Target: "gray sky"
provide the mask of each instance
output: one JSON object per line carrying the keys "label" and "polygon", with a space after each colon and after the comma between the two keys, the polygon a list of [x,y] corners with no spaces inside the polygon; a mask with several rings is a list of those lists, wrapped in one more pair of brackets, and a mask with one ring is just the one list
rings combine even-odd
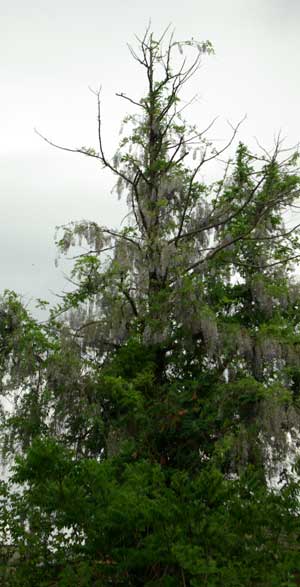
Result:
{"label": "gray sky", "polygon": [[72,146],[93,146],[96,142],[96,116],[94,99],[87,87],[102,84],[104,131],[108,153],[114,154],[121,120],[129,106],[114,95],[118,90],[140,98],[143,87],[142,72],[132,60],[126,47],[127,42],[134,43],[134,33],[141,35],[151,16],[153,31],[159,33],[171,22],[179,40],[194,38],[211,40],[216,50],[216,56],[205,59],[197,78],[193,80],[191,92],[198,91],[199,100],[189,115],[202,128],[213,115],[220,115],[215,137],[226,138],[226,118],[236,123],[245,113],[248,117],[240,132],[241,139],[253,145],[255,135],[267,148],[272,144],[273,136],[281,130],[289,146],[300,140],[299,104],[300,100],[300,2],[296,0],[153,0],[88,0],[84,2],[76,0],[0,0],[0,55],[1,77],[0,108],[0,187],[1,193],[0,272],[0,291],[7,287],[23,294],[26,301],[36,297],[51,298],[50,290],[58,292],[65,286],[61,268],[55,269],[54,229],[58,225],[85,218],[116,226],[126,210],[110,192],[113,179],[93,161],[52,149],[33,133],[34,126],[57,142]]}

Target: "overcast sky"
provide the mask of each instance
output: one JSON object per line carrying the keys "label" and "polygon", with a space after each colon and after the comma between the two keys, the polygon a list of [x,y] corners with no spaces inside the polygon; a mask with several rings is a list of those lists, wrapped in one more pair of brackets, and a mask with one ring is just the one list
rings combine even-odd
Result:
{"label": "overcast sky", "polygon": [[33,133],[34,126],[57,142],[71,146],[96,145],[96,116],[94,99],[87,87],[102,84],[104,131],[108,152],[112,154],[117,143],[120,123],[129,106],[114,95],[121,91],[140,98],[143,86],[142,72],[129,54],[125,43],[134,43],[134,33],[142,34],[150,17],[153,30],[159,34],[170,22],[175,27],[177,39],[183,40],[193,37],[200,40],[211,39],[217,55],[205,59],[190,91],[197,91],[199,98],[190,115],[203,128],[212,115],[220,115],[217,137],[225,138],[227,118],[234,123],[247,113],[247,119],[240,132],[241,139],[253,145],[255,136],[267,147],[271,145],[275,134],[281,131],[289,146],[300,140],[299,106],[300,102],[300,0],[109,0],[47,0],[0,0],[0,54],[1,76],[0,109],[0,157],[1,222],[0,241],[0,291],[7,288],[20,292],[27,301],[35,297],[51,298],[51,291],[58,292],[65,286],[61,268],[55,269],[54,230],[57,225],[84,218],[116,226],[124,214],[125,209],[110,192],[113,183],[112,178],[93,161],[52,149]]}

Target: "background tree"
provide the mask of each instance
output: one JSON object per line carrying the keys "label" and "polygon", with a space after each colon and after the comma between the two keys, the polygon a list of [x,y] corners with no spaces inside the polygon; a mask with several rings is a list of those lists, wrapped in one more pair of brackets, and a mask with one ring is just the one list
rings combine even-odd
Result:
{"label": "background tree", "polygon": [[[234,142],[240,124],[234,127],[225,147],[218,149],[206,138],[212,122],[203,131],[184,122],[179,94],[187,81],[197,71],[202,55],[213,51],[210,42],[177,42],[166,31],[158,41],[148,29],[132,55],[145,71],[148,89],[141,101],[119,94],[138,109],[138,114],[125,118],[122,141],[112,162],[103,147],[100,91],[96,93],[98,109],[98,148],[65,149],[94,158],[116,176],[116,191],[127,197],[128,209],[125,228],[111,229],[86,220],[63,227],[58,246],[63,254],[76,244],[86,249],[76,257],[71,276],[74,288],[51,313],[49,322],[38,326],[12,293],[3,297],[1,321],[3,393],[13,394],[14,410],[6,415],[5,450],[20,451],[14,479],[23,488],[21,493],[3,486],[2,531],[17,548],[20,559],[5,567],[6,585],[64,585],[259,586],[294,585],[295,572],[299,569],[298,486],[282,465],[290,444],[299,435],[299,288],[293,276],[293,263],[299,255],[298,226],[286,227],[284,221],[298,199],[299,179],[296,168],[298,153],[282,151],[279,138],[272,153],[253,154],[240,142],[233,158],[223,162],[223,154]],[[214,161],[223,166],[222,178],[208,185],[201,178],[205,164]],[[269,486],[275,472],[281,475],[281,490]]]}

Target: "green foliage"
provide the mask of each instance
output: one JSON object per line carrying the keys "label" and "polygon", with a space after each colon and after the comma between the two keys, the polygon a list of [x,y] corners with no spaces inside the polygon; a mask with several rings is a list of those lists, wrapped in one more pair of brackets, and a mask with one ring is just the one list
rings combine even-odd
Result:
{"label": "green foliage", "polygon": [[[291,485],[279,495],[268,491],[251,467],[247,468],[239,480],[226,480],[219,470],[208,465],[192,478],[187,472],[162,467],[145,459],[128,463],[124,455],[102,463],[92,460],[76,460],[62,448],[48,441],[34,443],[26,457],[19,463],[14,481],[29,483],[22,497],[12,504],[7,515],[12,518],[17,546],[22,563],[16,567],[13,576],[17,584],[48,585],[71,585],[74,580],[79,585],[106,585],[113,581],[115,585],[181,585],[183,580],[194,586],[280,585],[289,580],[290,570],[299,570],[299,560],[294,552],[297,547],[297,523],[293,512],[298,500],[298,492]],[[25,516],[29,525],[27,529],[23,525]]]}
{"label": "green foliage", "polygon": [[[224,149],[216,149],[204,132],[186,123],[181,114],[179,92],[198,66],[201,56],[214,52],[210,43],[166,41],[166,34],[157,42],[149,30],[140,42],[140,54],[131,49],[132,55],[146,69],[148,89],[143,99],[134,102],[141,114],[125,117],[123,138],[112,162],[103,153],[100,94],[98,100],[99,148],[84,147],[74,150],[99,161],[117,177],[117,195],[127,197],[129,211],[125,225],[119,231],[86,220],[63,227],[57,242],[61,255],[74,246],[84,247],[70,270],[75,290],[65,294],[42,325],[32,318],[14,292],[5,292],[0,301],[0,360],[2,404],[1,435],[3,457],[13,462],[10,479],[0,485],[0,578],[5,587],[106,587],[110,585],[125,587],[293,587],[300,574],[298,465],[294,449],[299,438],[300,342],[300,289],[293,276],[294,260],[300,255],[298,227],[286,228],[283,220],[298,196],[297,153],[283,156],[278,140],[272,153],[255,154],[239,142],[234,158],[227,160],[222,177],[210,185],[198,180],[206,163],[221,159]],[[176,67],[173,50],[195,52],[195,58]],[[227,145],[234,141],[238,125]]]}

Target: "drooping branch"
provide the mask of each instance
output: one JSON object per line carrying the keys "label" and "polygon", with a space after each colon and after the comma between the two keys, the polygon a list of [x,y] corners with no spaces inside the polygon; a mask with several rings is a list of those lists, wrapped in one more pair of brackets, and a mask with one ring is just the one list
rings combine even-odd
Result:
{"label": "drooping branch", "polygon": [[[231,247],[238,242],[244,240],[246,241],[261,221],[263,217],[267,215],[273,207],[267,206],[262,210],[258,211],[258,214],[254,215],[254,219],[249,228],[240,234],[233,238],[227,239],[212,249],[207,255],[196,261],[186,268],[185,272],[188,273],[196,268],[202,264],[212,260],[216,255],[222,251]],[[274,263],[267,265],[267,268],[277,264],[288,263],[292,259],[298,257],[297,256],[293,257],[288,257]],[[300,225],[296,225],[292,230],[287,233],[290,234],[295,231],[296,231],[299,226]],[[270,240],[277,239],[273,235]]]}
{"label": "drooping branch", "polygon": [[231,207],[228,205],[228,215],[224,217],[224,210],[216,216],[211,220],[211,216],[208,216],[204,223],[195,229],[191,231],[181,234],[174,238],[169,241],[171,245],[173,242],[178,243],[179,240],[188,239],[197,236],[203,232],[218,228],[227,224],[231,221],[239,216],[253,200],[256,193],[266,177],[262,177],[256,185],[251,191],[248,197],[242,205],[238,209],[231,213],[230,211]]}
{"label": "drooping branch", "polygon": [[116,238],[118,238],[129,242],[140,249],[140,243],[139,243],[130,237],[126,235],[112,230],[107,228],[101,228],[102,231]]}
{"label": "drooping branch", "polygon": [[[206,155],[207,149],[205,149],[200,161],[198,165],[194,169],[190,177],[188,191],[186,196],[182,214],[177,234],[172,240],[171,238],[170,244],[174,241],[176,248],[178,244],[178,241],[184,238],[188,237],[192,234],[196,234],[198,232],[186,233],[182,234],[187,212],[190,205],[190,202],[194,181],[200,170],[205,163],[218,158],[218,157],[230,147],[234,140],[241,125],[245,119],[245,117],[242,118],[233,130],[233,132],[229,140],[223,148],[217,151],[207,158]],[[203,230],[208,230],[216,225],[214,220],[209,227],[202,228]],[[202,229],[200,227],[200,232]]]}

